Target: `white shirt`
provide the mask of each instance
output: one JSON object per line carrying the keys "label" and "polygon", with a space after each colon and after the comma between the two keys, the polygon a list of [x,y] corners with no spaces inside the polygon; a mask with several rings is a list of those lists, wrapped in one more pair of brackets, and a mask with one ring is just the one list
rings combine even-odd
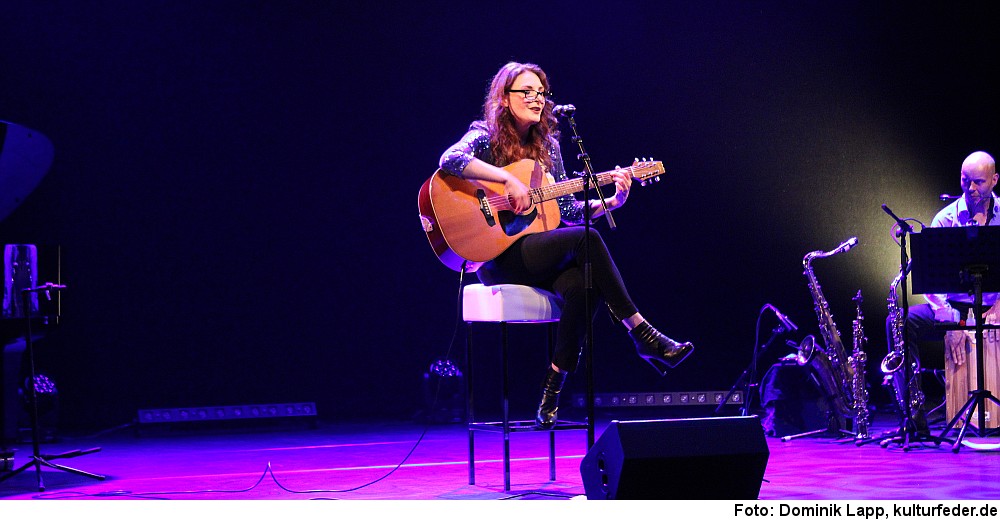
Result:
{"label": "white shirt", "polygon": [[[937,213],[929,227],[962,227],[970,225],[971,219],[965,196],[963,195]],[[935,310],[948,306],[947,300],[971,303],[971,297],[965,293],[956,293],[954,294],[926,294],[925,298]],[[991,194],[993,199],[992,214],[986,225],[1000,225],[1000,198],[995,194]],[[985,308],[991,307],[996,301],[1000,293],[983,293],[983,304]]]}

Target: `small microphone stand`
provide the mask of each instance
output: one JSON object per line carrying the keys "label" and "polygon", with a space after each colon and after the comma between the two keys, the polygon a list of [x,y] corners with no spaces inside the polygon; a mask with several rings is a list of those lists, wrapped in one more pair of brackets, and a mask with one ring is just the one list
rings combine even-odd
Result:
{"label": "small microphone stand", "polygon": [[[744,370],[727,394],[718,405],[714,413],[720,415],[724,407],[741,386],[744,388],[743,405],[741,409],[740,416],[750,416],[751,394],[751,389],[754,385],[759,357],[768,349],[775,339],[789,331],[783,324],[780,324],[772,330],[770,338],[762,345],[755,345],[753,355],[750,363]],[[766,306],[760,310],[762,314],[770,306]]]}
{"label": "small microphone stand", "polygon": [[[611,230],[616,229],[615,222],[607,206],[591,164],[590,158],[583,146],[583,139],[579,135],[572,111],[562,113],[569,123],[573,135],[572,141],[577,144],[580,152],[577,156],[584,164],[583,180],[584,220],[585,229],[584,256],[585,303],[587,328],[586,333],[586,360],[588,367],[593,367],[593,287],[590,254],[590,230],[592,226],[589,193],[592,185],[604,209],[604,214]],[[595,444],[594,418],[594,392],[593,369],[589,368],[588,372],[587,387],[588,441],[588,449]]]}
{"label": "small microphone stand", "polygon": [[44,455],[40,453],[40,433],[37,400],[37,391],[35,387],[35,380],[36,374],[33,353],[30,298],[31,293],[43,292],[48,296],[50,292],[65,289],[65,285],[47,284],[32,288],[26,288],[21,291],[23,304],[25,312],[25,334],[26,352],[28,356],[30,372],[28,399],[32,431],[32,442],[33,454],[29,462],[17,469],[0,477],[0,483],[24,471],[30,467],[35,466],[37,484],[39,491],[44,491],[45,487],[42,477],[41,466],[45,466],[55,469],[103,481],[107,477],[49,462],[53,459],[75,457],[96,452],[101,448],[93,448],[85,450],[76,450],[54,455]]}

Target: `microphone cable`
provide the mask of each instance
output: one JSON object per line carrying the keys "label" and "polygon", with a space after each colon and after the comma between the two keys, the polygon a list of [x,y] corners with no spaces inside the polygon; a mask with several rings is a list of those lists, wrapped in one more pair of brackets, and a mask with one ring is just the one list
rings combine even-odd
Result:
{"label": "microphone cable", "polygon": [[[66,491],[39,494],[32,497],[34,499],[50,500],[69,499],[84,497],[129,497],[166,500],[165,495],[186,495],[215,493],[230,494],[247,493],[259,486],[269,474],[271,479],[281,490],[295,494],[338,493],[346,493],[360,490],[384,480],[393,474],[405,464],[422,442],[429,430],[429,425],[425,425],[414,444],[400,462],[383,475],[368,482],[353,487],[342,489],[324,489],[298,490],[290,488],[280,482],[274,472],[269,460],[263,472],[254,484],[243,489],[227,490],[206,489],[202,490],[157,491],[135,492],[124,490],[118,490],[89,493]],[[446,350],[445,359],[449,358],[458,334],[459,324],[462,320],[462,312],[464,277],[467,265],[467,261],[462,264],[459,279],[459,288],[457,298],[457,317],[450,342]],[[437,404],[441,387],[441,379],[439,379],[435,390],[430,409],[435,409]]]}

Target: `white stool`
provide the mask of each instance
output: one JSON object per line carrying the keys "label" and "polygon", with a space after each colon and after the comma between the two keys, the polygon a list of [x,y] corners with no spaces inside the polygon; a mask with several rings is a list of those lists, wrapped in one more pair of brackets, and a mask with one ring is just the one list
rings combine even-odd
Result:
{"label": "white stool", "polygon": [[[471,284],[463,287],[463,318],[467,325],[467,363],[466,370],[467,392],[467,421],[469,437],[469,485],[475,485],[474,431],[502,432],[504,445],[504,491],[510,491],[510,434],[520,432],[549,432],[549,479],[555,481],[555,431],[588,429],[588,439],[593,437],[594,419],[588,416],[586,422],[558,420],[552,430],[541,430],[536,428],[534,419],[526,421],[511,421],[509,415],[509,378],[508,323],[547,324],[549,351],[551,355],[556,324],[561,316],[561,300],[555,294],[530,286],[507,284],[488,286],[481,284]],[[502,343],[502,421],[476,422],[473,395],[473,366],[472,323],[500,323]]]}

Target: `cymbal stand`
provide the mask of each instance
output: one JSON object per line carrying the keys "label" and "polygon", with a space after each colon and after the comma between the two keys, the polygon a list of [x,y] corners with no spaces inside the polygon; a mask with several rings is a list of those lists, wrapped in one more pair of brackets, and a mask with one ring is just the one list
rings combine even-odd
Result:
{"label": "cymbal stand", "polygon": [[33,454],[30,461],[18,468],[0,477],[0,482],[9,479],[31,467],[35,467],[37,484],[39,491],[44,491],[45,487],[42,477],[41,467],[43,466],[99,480],[105,480],[105,476],[91,473],[50,462],[54,459],[75,457],[99,451],[100,447],[83,450],[76,450],[54,455],[40,454],[40,433],[37,402],[37,393],[34,382],[36,376],[32,340],[32,331],[30,311],[30,293],[44,292],[48,298],[51,292],[65,289],[65,285],[46,283],[45,285],[32,288],[23,289],[21,293],[25,312],[25,335],[26,351],[29,360],[30,376],[28,397],[29,401],[29,412],[32,430],[32,444]]}

